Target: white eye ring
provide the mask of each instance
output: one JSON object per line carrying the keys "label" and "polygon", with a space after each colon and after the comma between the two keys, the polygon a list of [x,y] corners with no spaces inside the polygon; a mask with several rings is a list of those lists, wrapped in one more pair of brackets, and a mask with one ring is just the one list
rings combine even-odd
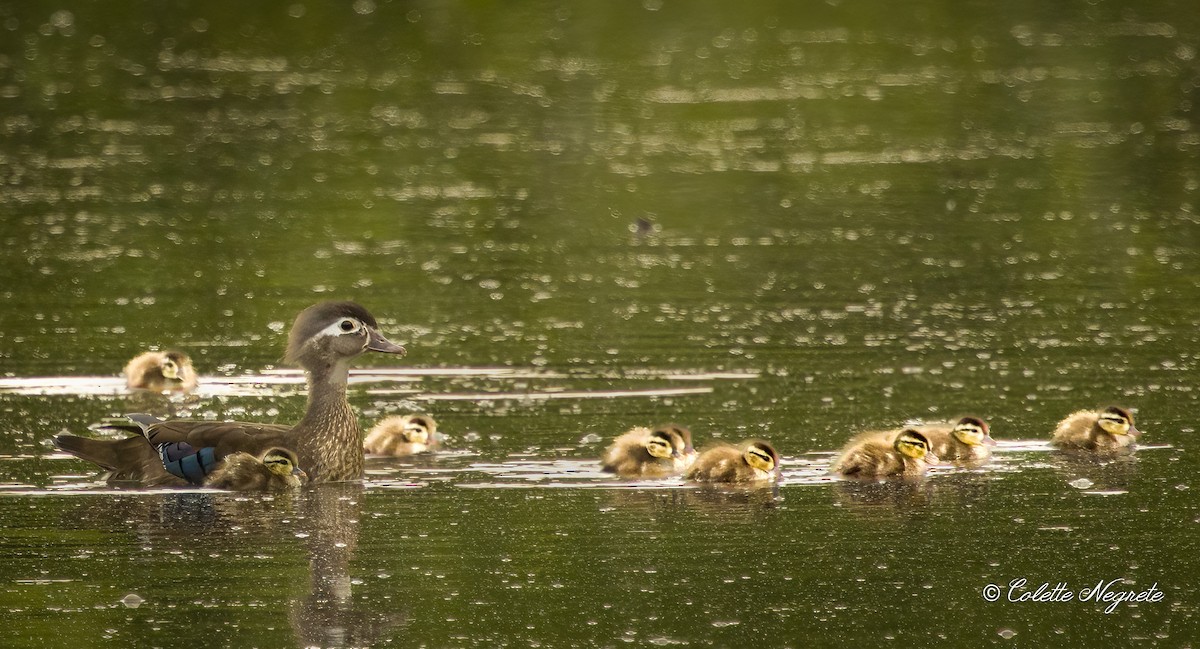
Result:
{"label": "white eye ring", "polygon": [[330,324],[322,330],[313,335],[313,339],[326,336],[331,336],[333,337],[345,335],[355,334],[362,331],[364,326],[361,322],[354,318],[348,317],[344,317]]}

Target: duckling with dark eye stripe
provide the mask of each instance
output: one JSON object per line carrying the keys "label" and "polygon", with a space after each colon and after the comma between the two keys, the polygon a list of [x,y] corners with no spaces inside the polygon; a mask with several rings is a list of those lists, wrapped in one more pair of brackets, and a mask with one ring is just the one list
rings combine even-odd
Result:
{"label": "duckling with dark eye stripe", "polygon": [[1058,424],[1053,434],[1051,445],[1065,449],[1074,449],[1104,452],[1112,452],[1132,447],[1141,432],[1135,427],[1132,413],[1127,409],[1116,406],[1110,406],[1100,411],[1080,411],[1070,414]]}
{"label": "duckling with dark eye stripe", "polygon": [[243,452],[234,453],[226,457],[220,466],[205,479],[205,486],[234,491],[281,491],[298,487],[307,481],[307,476],[298,466],[298,461],[295,454],[283,448],[270,448],[259,457]]}
{"label": "duckling with dark eye stripe", "polygon": [[770,443],[760,440],[748,440],[739,445],[721,444],[704,450],[685,474],[685,479],[702,482],[741,483],[763,481],[776,481],[780,471],[779,455]]}
{"label": "duckling with dark eye stripe", "polygon": [[189,392],[197,387],[198,379],[190,357],[184,353],[176,351],[153,351],[143,353],[130,360],[124,369],[128,388],[137,390]]}
{"label": "duckling with dark eye stripe", "polygon": [[606,451],[601,461],[602,470],[627,478],[661,478],[677,474],[687,469],[696,460],[696,453],[692,445],[691,432],[686,428],[672,423],[653,430],[645,427],[636,427],[617,437]]}
{"label": "duckling with dark eye stripe", "polygon": [[942,461],[980,462],[991,457],[991,448],[996,443],[990,436],[989,426],[981,418],[968,416],[962,418],[952,426],[935,424],[913,427],[920,433],[925,436],[930,445],[930,451]]}
{"label": "duckling with dark eye stripe", "polygon": [[896,434],[885,432],[867,432],[852,439],[832,465],[832,472],[848,477],[916,476],[924,474],[928,467],[939,463],[939,458],[931,452],[928,439],[917,430],[907,428]]}
{"label": "duckling with dark eye stripe", "polygon": [[368,434],[364,442],[364,448],[366,452],[378,455],[387,455],[399,457],[417,454],[433,449],[438,445],[436,423],[432,417],[425,415],[395,415],[386,418],[377,423]]}

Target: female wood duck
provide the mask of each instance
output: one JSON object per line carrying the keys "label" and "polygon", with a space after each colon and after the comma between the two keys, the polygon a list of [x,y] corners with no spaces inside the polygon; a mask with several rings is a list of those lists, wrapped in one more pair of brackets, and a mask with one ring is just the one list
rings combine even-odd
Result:
{"label": "female wood duck", "polygon": [[968,416],[962,418],[952,426],[948,425],[924,425],[913,428],[926,438],[930,445],[930,451],[942,461],[980,462],[990,458],[991,448],[996,443],[990,436],[989,426],[980,418]]}
{"label": "female wood duck", "polygon": [[132,481],[147,485],[172,485],[201,484],[226,456],[241,451],[257,456],[273,446],[293,451],[313,483],[362,479],[363,475],[363,453],[359,423],[346,397],[349,362],[365,351],[404,354],[404,348],[390,342],[379,333],[377,321],[365,308],[352,302],[326,302],[309,307],[299,314],[290,332],[285,359],[306,369],[309,391],[307,412],[296,426],[234,422],[160,420],[148,415],[130,415],[128,424],[112,426],[142,435],[120,440],[96,440],[64,434],[53,438],[58,448],[110,470],[109,481]]}
{"label": "female wood duck", "polygon": [[1132,413],[1127,409],[1115,406],[1111,406],[1099,411],[1080,411],[1070,414],[1056,426],[1051,443],[1059,448],[1109,452],[1125,449],[1132,446],[1141,432],[1135,427]]}
{"label": "female wood duck", "polygon": [[364,450],[368,453],[380,455],[405,456],[422,453],[438,446],[436,421],[428,415],[394,415],[381,420],[370,430],[364,442]]}
{"label": "female wood duck", "polygon": [[874,431],[862,434],[851,440],[833,464],[831,471],[845,477],[857,477],[912,476],[924,474],[928,467],[939,462],[938,457],[931,452],[928,439],[914,428],[906,428],[898,433]]}
{"label": "female wood duck", "polygon": [[124,369],[128,388],[161,392],[166,391],[189,392],[197,388],[198,380],[189,355],[176,351],[152,351],[143,353],[130,360]]}
{"label": "female wood duck", "polygon": [[692,436],[689,429],[673,424],[669,424],[653,430],[645,427],[636,427],[617,437],[606,451],[601,461],[602,470],[627,478],[662,478],[683,472],[696,460],[696,452],[692,445]]}
{"label": "female wood duck", "polygon": [[237,452],[225,457],[223,462],[205,479],[204,485],[215,488],[236,491],[282,491],[299,487],[307,481],[307,475],[299,468],[297,456],[290,451],[282,448],[271,448],[258,457],[245,452]]}
{"label": "female wood duck", "polygon": [[739,445],[721,444],[709,448],[700,453],[695,462],[685,474],[685,479],[702,482],[740,483],[777,480],[780,470],[779,455],[769,443],[761,440],[747,440]]}

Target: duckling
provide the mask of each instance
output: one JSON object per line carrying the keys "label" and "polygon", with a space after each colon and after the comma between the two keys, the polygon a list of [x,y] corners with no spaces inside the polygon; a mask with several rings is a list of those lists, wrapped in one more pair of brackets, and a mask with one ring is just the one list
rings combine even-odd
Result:
{"label": "duckling", "polygon": [[674,424],[669,424],[653,430],[645,427],[636,427],[617,437],[606,451],[601,461],[602,470],[629,478],[635,477],[660,478],[676,474],[688,469],[696,459],[696,452],[693,447],[690,430]]}
{"label": "duckling", "polygon": [[831,470],[843,476],[852,477],[876,477],[902,475],[914,476],[924,474],[929,465],[937,465],[939,458],[931,452],[929,440],[915,429],[907,428],[896,434],[885,432],[868,432],[853,438],[834,463]]}
{"label": "duckling", "polygon": [[295,454],[283,448],[270,448],[259,457],[243,452],[236,452],[226,457],[219,467],[205,479],[205,486],[234,491],[280,491],[298,487],[307,481],[307,476],[298,466],[298,461]]}
{"label": "duckling", "polygon": [[386,418],[377,423],[368,434],[364,442],[365,452],[380,455],[405,456],[422,453],[438,446],[436,423],[431,416],[424,415],[394,415]]}
{"label": "duckling", "polygon": [[709,448],[702,452],[685,475],[686,479],[694,481],[736,483],[759,481],[775,481],[778,477],[780,467],[778,452],[768,443],[761,440],[747,440],[740,445],[720,444]]}
{"label": "duckling", "polygon": [[200,484],[228,456],[240,451],[255,455],[276,446],[294,451],[313,483],[361,480],[364,474],[362,431],[347,398],[349,364],[355,358],[367,351],[403,355],[406,349],[387,340],[379,331],[377,320],[362,306],[353,302],[322,302],[300,312],[290,330],[285,359],[306,369],[309,402],[304,417],[295,426],[228,421],[162,420],[148,414],[128,414],[126,423],[108,427],[135,433],[132,437],[115,440],[94,439],[59,433],[52,441],[59,449],[108,469],[110,482],[135,482],[148,486]]}
{"label": "duckling", "polygon": [[176,351],[152,351],[143,353],[130,360],[124,369],[128,388],[147,390],[158,392],[166,391],[189,392],[197,387],[198,379],[190,358],[187,354]]}
{"label": "duckling", "polygon": [[1059,448],[1101,451],[1116,451],[1133,445],[1141,432],[1135,427],[1133,416],[1129,410],[1115,406],[1110,406],[1100,411],[1080,411],[1070,414],[1057,425],[1051,443]]}
{"label": "duckling", "polygon": [[962,418],[952,426],[942,425],[931,425],[915,427],[917,431],[924,435],[930,444],[930,451],[941,460],[960,461],[983,461],[991,456],[991,448],[996,442],[991,438],[989,426],[980,418],[968,416]]}

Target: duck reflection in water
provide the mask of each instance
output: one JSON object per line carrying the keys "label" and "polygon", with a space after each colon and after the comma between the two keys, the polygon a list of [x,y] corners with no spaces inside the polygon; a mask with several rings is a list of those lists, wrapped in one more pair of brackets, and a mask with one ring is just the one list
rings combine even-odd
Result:
{"label": "duck reflection in water", "polygon": [[[385,613],[367,607],[363,600],[352,597],[351,569],[358,548],[364,488],[360,483],[330,483],[274,493],[203,491],[174,492],[115,497],[109,507],[81,507],[70,511],[72,526],[83,521],[89,529],[106,530],[118,536],[133,530],[142,555],[173,574],[184,574],[210,598],[226,598],[231,605],[246,594],[221,571],[210,570],[248,552],[277,555],[281,566],[296,565],[285,558],[299,550],[308,555],[308,586],[304,595],[261,603],[267,609],[285,609],[297,647],[371,647],[396,634],[394,629],[407,623],[408,615],[392,598]],[[299,576],[292,569],[258,577],[272,581],[260,592],[281,594],[282,599],[299,590],[290,581]],[[152,603],[164,596],[151,583],[138,593]]]}
{"label": "duck reflection in water", "polygon": [[402,612],[380,614],[359,608],[352,596],[351,566],[358,544],[364,491],[362,483],[329,483],[306,489],[301,496],[299,509],[304,521],[310,568],[310,587],[307,596],[289,603],[289,619],[299,647],[356,647],[371,646],[390,634],[390,630],[407,622],[407,615]]}

